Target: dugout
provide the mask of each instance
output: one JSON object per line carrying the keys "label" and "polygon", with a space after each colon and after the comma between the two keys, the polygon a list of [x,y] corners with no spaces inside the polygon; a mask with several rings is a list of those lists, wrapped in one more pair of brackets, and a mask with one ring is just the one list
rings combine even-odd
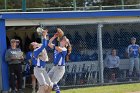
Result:
{"label": "dugout", "polygon": [[[44,24],[48,26],[55,25],[64,25],[83,24],[100,24],[98,25],[99,29],[97,30],[101,31],[99,33],[99,37],[101,40],[101,32],[102,24],[110,23],[110,24],[115,22],[116,23],[124,23],[134,22],[140,21],[140,10],[115,10],[113,11],[86,11],[68,12],[44,12],[30,13],[32,12],[24,13],[25,12],[19,13],[0,13],[0,30],[1,28],[0,35],[0,90],[4,92],[5,93],[9,90],[8,73],[8,66],[4,59],[5,51],[7,47],[6,42],[6,27],[12,27],[17,26],[15,27],[21,26],[37,26],[41,24]],[[102,63],[102,60],[98,60],[101,61]]]}

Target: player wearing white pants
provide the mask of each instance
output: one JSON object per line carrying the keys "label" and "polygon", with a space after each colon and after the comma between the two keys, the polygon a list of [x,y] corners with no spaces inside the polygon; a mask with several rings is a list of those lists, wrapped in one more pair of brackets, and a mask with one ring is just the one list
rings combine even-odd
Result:
{"label": "player wearing white pants", "polygon": [[51,80],[54,84],[56,84],[60,81],[63,76],[65,72],[65,66],[53,66],[53,67],[49,72],[48,74]]}
{"label": "player wearing white pants", "polygon": [[47,53],[45,49],[48,45],[48,43],[47,36],[46,36],[48,31],[46,30],[42,32],[43,40],[42,45],[41,45],[36,42],[32,42],[31,45],[31,46],[33,50],[32,65],[36,66],[34,68],[34,74],[38,81],[40,86],[39,87],[38,93],[49,93],[48,88],[49,90],[49,85],[50,87],[51,83],[50,79],[45,69],[46,61],[48,61]]}
{"label": "player wearing white pants", "polygon": [[53,64],[54,64],[53,68],[48,72],[48,74],[51,80],[54,85],[53,84],[53,89],[57,92],[55,93],[60,93],[60,90],[58,85],[57,84],[60,80],[60,78],[61,80],[65,72],[65,58],[67,54],[67,48],[66,48],[70,43],[68,39],[66,38],[68,37],[63,36],[61,40],[60,41],[60,46],[56,46],[53,44],[52,43],[54,39],[58,36],[57,33],[50,39],[49,44],[48,44],[51,49],[54,49],[54,60]]}
{"label": "player wearing white pants", "polygon": [[135,66],[138,77],[140,77],[140,69],[139,64],[140,66],[139,60],[140,46],[134,43],[136,43],[136,39],[137,38],[133,37],[132,36],[131,41],[132,44],[128,46],[127,52],[129,57],[129,76],[132,77],[133,69]]}
{"label": "player wearing white pants", "polygon": [[34,74],[38,81],[40,86],[38,92],[39,93],[47,93],[45,92],[49,93],[51,91],[48,90],[48,86],[52,86],[51,83],[50,79],[45,69],[44,68],[34,67]]}

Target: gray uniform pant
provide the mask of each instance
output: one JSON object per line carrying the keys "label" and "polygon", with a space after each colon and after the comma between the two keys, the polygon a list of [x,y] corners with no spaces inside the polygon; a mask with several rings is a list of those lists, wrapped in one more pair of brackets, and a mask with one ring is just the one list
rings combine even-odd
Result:
{"label": "gray uniform pant", "polygon": [[52,84],[52,83],[48,75],[46,70],[45,69],[45,68],[34,67],[34,74],[38,81],[40,86],[45,85],[51,86]]}
{"label": "gray uniform pant", "polygon": [[129,75],[132,75],[133,69],[135,66],[137,74],[139,74],[140,72],[139,73],[140,69],[139,62],[139,58],[130,58],[129,61]]}
{"label": "gray uniform pant", "polygon": [[53,66],[52,68],[48,73],[49,76],[51,80],[54,84],[57,84],[60,80],[60,78],[61,80],[65,72],[65,66]]}

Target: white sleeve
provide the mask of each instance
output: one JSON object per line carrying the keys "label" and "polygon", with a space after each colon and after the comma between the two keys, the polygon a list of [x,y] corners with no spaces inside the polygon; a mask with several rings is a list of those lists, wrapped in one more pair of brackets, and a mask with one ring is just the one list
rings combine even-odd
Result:
{"label": "white sleeve", "polygon": [[131,45],[129,45],[127,49],[127,53],[129,54],[129,51],[131,47]]}

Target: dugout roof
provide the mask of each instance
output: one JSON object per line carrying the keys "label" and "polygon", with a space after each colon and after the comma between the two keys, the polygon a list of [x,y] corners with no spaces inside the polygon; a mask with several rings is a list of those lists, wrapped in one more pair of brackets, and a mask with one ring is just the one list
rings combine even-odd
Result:
{"label": "dugout roof", "polygon": [[[0,13],[0,19],[4,19],[6,20],[5,23],[6,26],[25,26],[36,25],[43,24],[48,25],[52,25],[69,24],[67,25],[74,24],[84,24],[97,23],[101,22],[108,23],[127,22],[136,21],[140,20],[139,18],[140,12],[139,8],[134,10],[117,10],[111,11],[113,10],[95,11],[73,11],[49,12],[16,12]],[[117,21],[116,19],[117,17]]]}

